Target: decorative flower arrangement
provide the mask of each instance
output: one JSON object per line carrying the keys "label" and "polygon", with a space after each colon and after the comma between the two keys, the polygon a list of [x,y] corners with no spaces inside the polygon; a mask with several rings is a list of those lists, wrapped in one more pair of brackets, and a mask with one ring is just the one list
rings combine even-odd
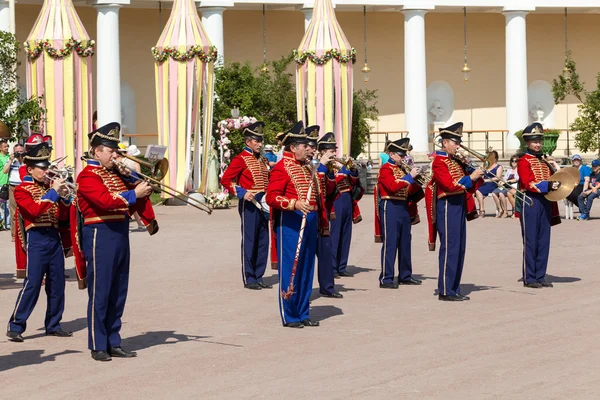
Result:
{"label": "decorative flower arrangement", "polygon": [[201,62],[208,63],[216,61],[218,54],[217,48],[215,46],[211,46],[208,53],[206,53],[201,45],[195,45],[190,47],[187,51],[182,52],[173,47],[169,46],[165,47],[160,51],[156,46],[151,49],[153,56],[157,62],[162,63],[170,57],[177,61],[183,62],[188,61],[196,57],[200,59]]}
{"label": "decorative flower arrangement", "polygon": [[37,59],[41,54],[45,50],[50,57],[57,59],[65,58],[71,54],[74,50],[81,57],[89,57],[95,54],[95,40],[86,40],[80,41],[70,38],[63,49],[59,49],[52,47],[50,40],[47,39],[34,41],[34,44],[32,48],[31,42],[25,42],[24,49],[29,60],[33,61]]}
{"label": "decorative flower arrangement", "polygon": [[232,130],[237,130],[242,129],[256,122],[257,118],[244,116],[237,118],[230,118],[220,121],[217,125],[217,133],[219,134],[220,138],[217,143],[220,151],[220,169],[221,171],[219,177],[221,178],[231,159],[231,152],[228,146],[231,142],[227,136]]}
{"label": "decorative flower arrangement", "polygon": [[212,208],[229,208],[229,193],[226,188],[221,192],[212,192],[206,199],[207,204]]}
{"label": "decorative flower arrangement", "polygon": [[353,47],[349,50],[347,50],[343,53],[338,49],[331,49],[326,51],[321,57],[317,56],[315,51],[304,51],[300,52],[296,50],[293,51],[294,59],[298,64],[303,65],[308,60],[313,63],[318,65],[322,65],[326,64],[329,60],[334,59],[341,63],[345,63],[352,62],[353,65],[356,61],[356,51]]}

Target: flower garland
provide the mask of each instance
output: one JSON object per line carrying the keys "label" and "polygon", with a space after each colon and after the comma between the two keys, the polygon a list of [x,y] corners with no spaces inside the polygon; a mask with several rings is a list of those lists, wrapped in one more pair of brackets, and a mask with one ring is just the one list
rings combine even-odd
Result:
{"label": "flower garland", "polygon": [[211,208],[228,208],[230,202],[229,197],[229,193],[227,189],[223,189],[223,192],[212,192],[206,199],[207,204],[211,206]]}
{"label": "flower garland", "polygon": [[69,56],[74,51],[81,57],[89,57],[95,54],[95,40],[84,40],[80,41],[73,38],[69,38],[63,49],[59,49],[52,47],[50,40],[46,39],[33,41],[33,48],[30,41],[24,43],[24,48],[27,58],[31,61],[36,60],[42,53],[45,50],[49,56],[55,59],[61,59]]}
{"label": "flower garland", "polygon": [[170,46],[164,47],[162,51],[156,47],[152,47],[151,51],[155,60],[160,63],[162,63],[170,57],[177,61],[185,62],[197,57],[199,58],[201,62],[208,63],[216,61],[218,54],[217,48],[215,46],[211,46],[208,53],[205,53],[201,45],[194,45],[184,52],[178,50],[174,47]]}
{"label": "flower garland", "polygon": [[237,130],[242,129],[256,122],[257,118],[244,116],[237,118],[230,118],[220,121],[217,125],[217,133],[219,134],[220,138],[217,143],[219,147],[221,157],[220,164],[220,173],[219,178],[221,178],[231,159],[231,151],[228,146],[231,142],[227,136],[232,130]]}
{"label": "flower garland", "polygon": [[317,56],[315,51],[307,50],[300,52],[297,50],[293,51],[294,60],[301,65],[305,64],[306,60],[318,65],[322,65],[326,64],[329,60],[334,59],[341,63],[345,63],[352,62],[353,65],[356,61],[356,51],[353,47],[349,50],[345,51],[345,54],[338,49],[331,49],[326,51],[321,57]]}

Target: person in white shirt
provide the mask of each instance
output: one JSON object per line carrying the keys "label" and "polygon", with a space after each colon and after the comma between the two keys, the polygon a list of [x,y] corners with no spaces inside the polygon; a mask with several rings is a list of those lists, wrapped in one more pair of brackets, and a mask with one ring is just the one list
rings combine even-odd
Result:
{"label": "person in white shirt", "polygon": [[3,167],[3,173],[8,174],[9,194],[10,225],[12,241],[15,242],[15,224],[16,202],[14,198],[14,190],[22,181],[19,173],[19,169],[22,164],[25,153],[24,147],[20,144],[16,144],[13,149],[13,153],[10,157],[8,162]]}
{"label": "person in white shirt", "polygon": [[501,204],[499,205],[497,218],[508,218],[508,211],[507,206],[509,201],[513,209],[513,218],[517,218],[514,216],[516,192],[519,178],[517,171],[517,164],[519,159],[516,155],[510,158],[510,164],[504,173],[503,180],[509,184],[509,187],[505,186],[500,186],[492,192],[492,195],[496,204]]}

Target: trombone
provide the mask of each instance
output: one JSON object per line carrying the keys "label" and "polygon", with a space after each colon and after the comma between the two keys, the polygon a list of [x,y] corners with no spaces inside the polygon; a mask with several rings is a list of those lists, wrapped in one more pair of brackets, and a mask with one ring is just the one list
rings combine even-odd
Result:
{"label": "trombone", "polygon": [[164,178],[168,170],[168,160],[163,158],[155,163],[150,163],[126,154],[119,154],[123,157],[131,160],[152,170],[152,176],[149,176],[142,173],[133,171],[130,167],[121,161],[115,159],[113,162],[119,167],[135,173],[145,180],[152,184],[153,187],[173,197],[179,197],[187,204],[205,212],[210,215],[212,213],[212,209],[198,200],[179,191],[159,181]]}
{"label": "trombone", "polygon": [[[493,175],[485,170],[498,161],[494,153],[490,152],[486,155],[484,155],[462,144],[459,145],[461,149],[477,158],[483,165],[482,167],[472,162],[464,152],[458,152],[454,155],[456,159],[465,166],[473,169],[482,168],[486,177],[490,179],[494,179],[503,186],[507,188],[512,188],[511,185],[502,178]],[[515,188],[517,195],[514,197],[520,198],[525,205],[532,206],[533,204],[533,200],[527,196],[525,192]],[[441,147],[441,136],[434,140],[434,145]]]}

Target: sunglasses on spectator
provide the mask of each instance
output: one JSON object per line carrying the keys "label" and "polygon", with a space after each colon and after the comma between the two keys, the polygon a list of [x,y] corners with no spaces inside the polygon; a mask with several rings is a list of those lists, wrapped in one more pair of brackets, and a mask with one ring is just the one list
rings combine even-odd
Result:
{"label": "sunglasses on spectator", "polygon": [[509,162],[514,163],[518,162],[518,160],[514,159],[513,159]]}
{"label": "sunglasses on spectator", "polygon": [[16,152],[14,153],[15,157],[23,157],[25,154],[25,152]]}

